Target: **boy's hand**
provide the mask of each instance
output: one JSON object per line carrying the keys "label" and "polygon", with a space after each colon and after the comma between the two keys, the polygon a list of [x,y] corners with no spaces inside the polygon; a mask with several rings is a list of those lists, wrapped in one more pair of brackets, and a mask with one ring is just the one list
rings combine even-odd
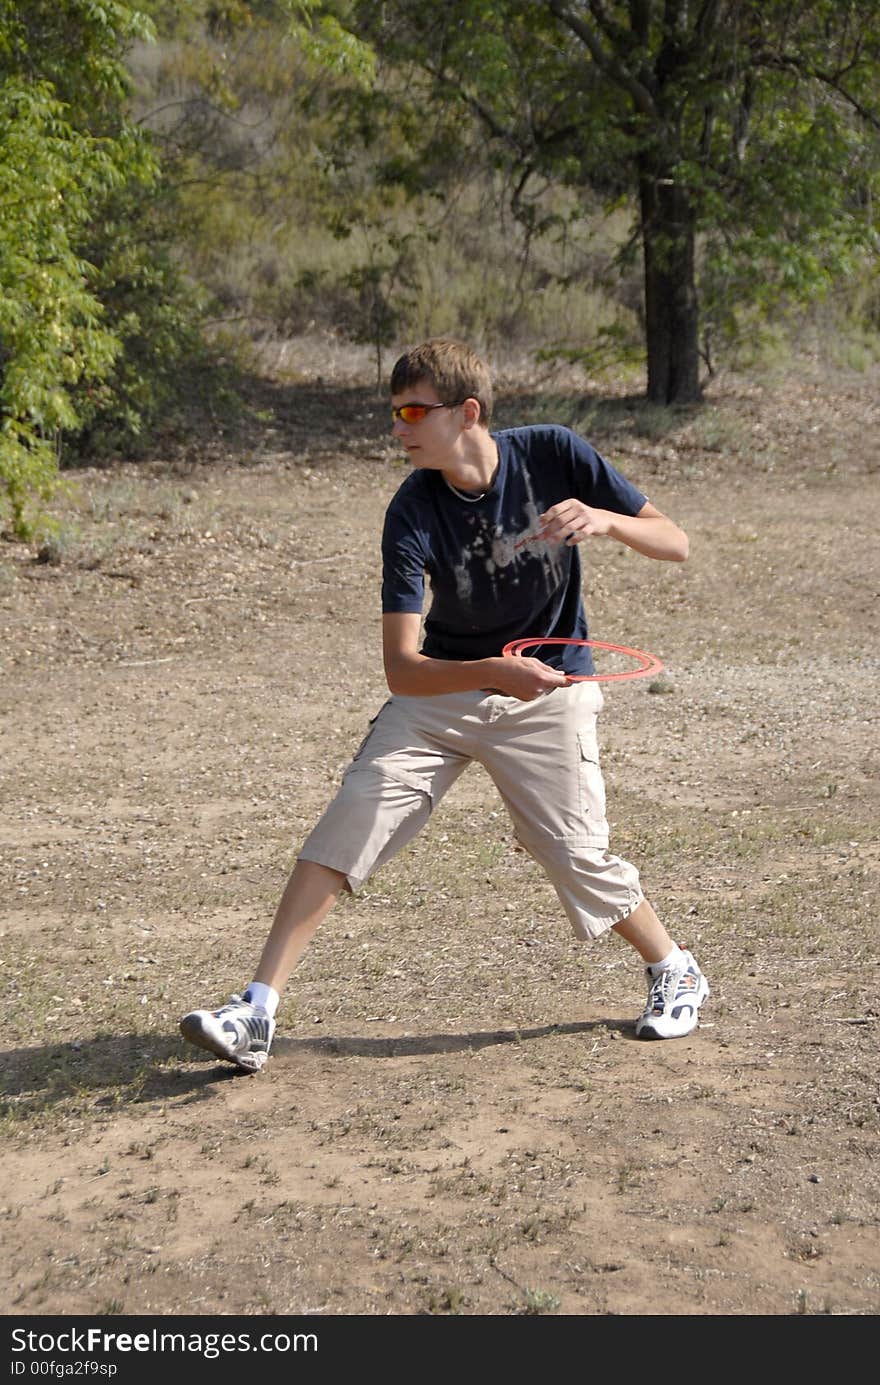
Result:
{"label": "boy's hand", "polygon": [[530,701],[557,687],[570,686],[570,681],[567,675],[535,658],[506,656],[492,660],[493,668],[498,668],[497,676],[493,671],[492,684],[501,692],[524,701]]}
{"label": "boy's hand", "polygon": [[530,539],[519,542],[539,540],[573,546],[590,537],[611,537],[647,557],[669,561],[684,561],[688,554],[688,536],[671,520],[647,501],[635,516],[591,507],[571,497],[554,505],[539,517],[540,531]]}
{"label": "boy's hand", "polygon": [[607,536],[614,517],[607,511],[593,508],[576,499],[572,498],[556,504],[538,518],[542,528],[535,538],[549,542],[565,542],[570,547],[591,536]]}

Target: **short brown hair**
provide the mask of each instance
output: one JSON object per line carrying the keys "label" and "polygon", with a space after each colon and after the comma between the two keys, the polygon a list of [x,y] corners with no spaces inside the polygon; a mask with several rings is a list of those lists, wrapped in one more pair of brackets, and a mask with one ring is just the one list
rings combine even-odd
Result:
{"label": "short brown hair", "polygon": [[472,349],[460,342],[445,338],[435,338],[423,343],[402,355],[393,366],[389,388],[393,395],[398,395],[424,381],[430,384],[444,403],[462,402],[468,398],[474,398],[480,403],[480,423],[487,426],[492,413],[493,397],[491,377],[488,367]]}

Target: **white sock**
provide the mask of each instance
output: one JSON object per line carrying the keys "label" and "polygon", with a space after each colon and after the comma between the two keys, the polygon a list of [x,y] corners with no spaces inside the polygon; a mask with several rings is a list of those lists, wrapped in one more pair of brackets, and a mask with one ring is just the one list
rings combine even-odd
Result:
{"label": "white sock", "polygon": [[666,957],[657,962],[648,964],[647,969],[654,979],[666,970],[682,955],[682,951],[677,944],[674,944],[673,949]]}
{"label": "white sock", "polygon": [[243,997],[256,1006],[263,1008],[273,1019],[278,1009],[280,999],[279,993],[273,988],[263,983],[253,981],[247,988]]}

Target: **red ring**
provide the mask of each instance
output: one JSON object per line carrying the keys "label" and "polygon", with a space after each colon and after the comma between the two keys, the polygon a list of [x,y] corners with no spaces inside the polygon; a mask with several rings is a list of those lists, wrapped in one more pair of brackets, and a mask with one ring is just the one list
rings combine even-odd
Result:
{"label": "red ring", "polygon": [[510,642],[502,649],[502,656],[522,657],[524,649],[541,645],[564,645],[587,646],[630,656],[640,661],[640,667],[623,672],[587,675],[570,674],[566,675],[572,682],[581,681],[617,681],[637,678],[661,672],[664,666],[656,656],[637,649],[594,640],[557,637],[518,639]]}

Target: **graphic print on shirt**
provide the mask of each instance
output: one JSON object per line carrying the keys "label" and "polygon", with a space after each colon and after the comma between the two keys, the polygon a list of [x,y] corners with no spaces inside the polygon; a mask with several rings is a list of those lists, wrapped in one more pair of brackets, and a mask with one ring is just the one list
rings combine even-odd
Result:
{"label": "graphic print on shirt", "polygon": [[[496,521],[474,514],[470,519],[475,532],[472,541],[461,550],[460,560],[453,567],[457,596],[463,605],[471,606],[474,593],[473,566],[481,563],[489,579],[492,598],[498,600],[500,593],[496,575],[513,566],[516,570],[536,559],[541,565],[545,590],[549,593],[557,589],[566,577],[569,552],[564,543],[545,541],[534,537],[540,530],[540,510],[535,497],[531,476],[526,472],[523,476],[527,497],[524,507],[524,524],[507,534]],[[511,585],[516,586],[519,580],[519,571],[514,572]]]}

